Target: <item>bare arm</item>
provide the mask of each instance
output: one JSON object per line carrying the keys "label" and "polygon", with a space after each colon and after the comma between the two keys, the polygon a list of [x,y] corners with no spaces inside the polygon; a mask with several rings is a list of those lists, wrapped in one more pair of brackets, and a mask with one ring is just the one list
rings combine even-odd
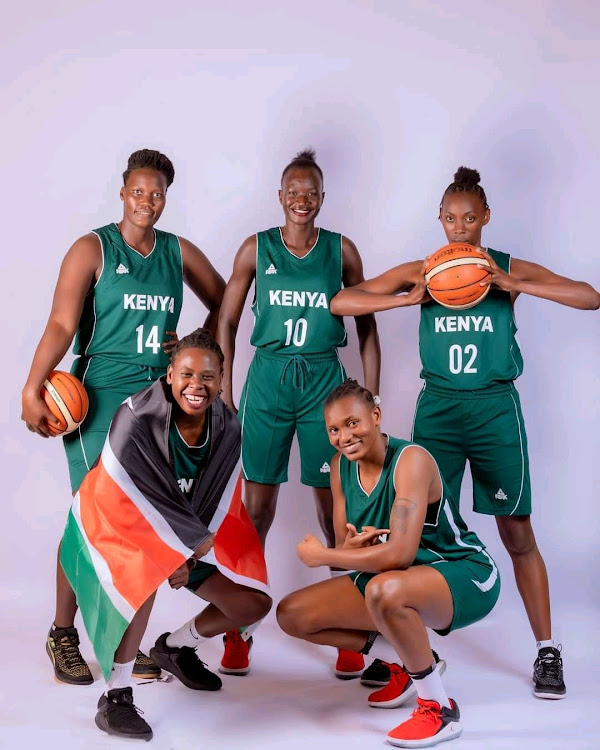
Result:
{"label": "bare arm", "polygon": [[208,315],[203,326],[212,332],[213,336],[216,332],[218,318],[225,287],[225,283],[223,279],[200,249],[184,238],[179,238],[182,253],[183,273],[185,283],[208,309]]}
{"label": "bare arm", "polygon": [[[380,345],[375,317],[373,313],[355,316],[355,320],[363,369],[365,387],[374,394],[378,394],[380,385],[381,355]],[[342,241],[342,256],[343,260],[342,279],[345,287],[353,287],[364,281],[362,261],[354,242],[343,236]]]}
{"label": "bare arm", "polygon": [[229,407],[235,410],[232,392],[232,374],[235,351],[235,340],[245,300],[256,273],[256,257],[257,245],[256,236],[254,235],[245,240],[238,251],[234,262],[233,271],[226,287],[222,302],[217,331],[217,340],[223,351],[225,360],[222,384],[223,393],[222,398]]}
{"label": "bare arm", "polygon": [[510,292],[514,301],[519,294],[524,293],[578,309],[600,309],[600,295],[589,283],[577,281],[561,276],[538,264],[518,259],[511,259],[510,275],[501,270],[490,256],[486,253],[491,266],[491,277],[489,283],[505,291]]}
{"label": "bare arm", "polygon": [[413,261],[398,266],[373,279],[363,281],[355,286],[344,288],[331,300],[330,309],[333,314],[358,316],[411,305],[420,304],[428,299],[424,277],[425,261]]}
{"label": "bare arm", "polygon": [[22,418],[26,423],[28,429],[44,437],[50,436],[45,420],[57,423],[40,396],[40,389],[49,372],[55,368],[67,352],[76,331],[80,319],[85,297],[95,280],[101,274],[102,256],[100,242],[97,236],[91,233],[77,240],[69,250],[62,262],[56,286],[51,310],[46,327],[35,352],[27,381],[22,392]]}
{"label": "bare arm", "polygon": [[409,447],[404,451],[397,464],[395,472],[395,500],[390,513],[389,527],[390,531],[388,541],[383,544],[369,544],[357,549],[329,549],[323,546],[317,548],[310,539],[310,561],[304,560],[306,564],[313,566],[327,565],[344,569],[376,573],[392,570],[402,570],[408,568],[414,561],[419,545],[428,503],[432,494],[439,496],[441,489],[438,472],[432,459],[425,451],[417,447]]}

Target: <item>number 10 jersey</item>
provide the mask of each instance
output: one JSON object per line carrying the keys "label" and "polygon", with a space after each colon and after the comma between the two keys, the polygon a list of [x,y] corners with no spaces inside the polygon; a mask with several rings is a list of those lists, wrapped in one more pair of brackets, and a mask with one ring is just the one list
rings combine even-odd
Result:
{"label": "number 10 jersey", "polygon": [[316,243],[305,256],[299,257],[292,253],[284,243],[280,228],[276,227],[257,234],[257,247],[255,289],[255,297],[252,307],[255,317],[255,324],[251,338],[251,345],[283,354],[311,354],[327,352],[346,345],[346,334],[342,318],[331,314],[329,310],[330,299],[342,289],[342,236],[320,228]]}

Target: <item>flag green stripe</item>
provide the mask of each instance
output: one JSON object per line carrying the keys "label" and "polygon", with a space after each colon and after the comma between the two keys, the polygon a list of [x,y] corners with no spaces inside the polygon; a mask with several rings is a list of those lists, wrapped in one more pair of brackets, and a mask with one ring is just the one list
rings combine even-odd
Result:
{"label": "flag green stripe", "polygon": [[66,576],[76,595],[78,605],[81,611],[87,633],[91,641],[104,677],[107,678],[112,668],[115,652],[129,623],[114,606],[98,578],[88,548],[71,510],[61,544],[60,561]]}

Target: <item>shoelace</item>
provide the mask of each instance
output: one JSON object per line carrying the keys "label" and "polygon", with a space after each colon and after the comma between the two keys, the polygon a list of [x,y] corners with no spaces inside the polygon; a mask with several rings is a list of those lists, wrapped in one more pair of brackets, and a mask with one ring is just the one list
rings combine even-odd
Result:
{"label": "shoelace", "polygon": [[115,716],[124,717],[129,716],[132,710],[138,715],[144,714],[143,710],[139,709],[133,702],[133,696],[126,693],[119,696],[118,699],[108,699],[109,706],[111,706],[111,712],[114,712]]}
{"label": "shoelace", "polygon": [[429,704],[425,705],[419,704],[418,705],[411,715],[411,722],[423,724],[428,723],[439,718],[439,710]]}
{"label": "shoelace", "polygon": [[205,668],[208,665],[199,658],[195,649],[190,647],[181,647],[181,653],[179,656],[179,660],[180,664],[185,665],[196,666],[200,665]]}
{"label": "shoelace", "polygon": [[544,672],[551,677],[558,679],[562,668],[562,660],[560,656],[556,656],[552,654],[550,654],[539,657],[539,663],[543,668]]}
{"label": "shoelace", "polygon": [[81,665],[82,661],[82,658],[78,648],[79,644],[79,639],[77,635],[72,635],[64,634],[59,640],[57,645],[60,648],[65,660],[68,669]]}

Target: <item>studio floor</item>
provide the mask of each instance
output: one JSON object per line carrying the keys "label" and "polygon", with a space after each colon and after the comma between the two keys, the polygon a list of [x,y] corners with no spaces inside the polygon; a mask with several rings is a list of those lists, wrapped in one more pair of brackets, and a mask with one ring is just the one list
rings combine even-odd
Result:
{"label": "studio floor", "polygon": [[[216,694],[190,691],[178,682],[138,684],[134,689],[135,701],[154,730],[154,738],[148,747],[163,750],[231,749],[266,750],[277,747],[337,750],[384,748],[386,732],[409,716],[412,706],[393,710],[372,709],[365,703],[370,690],[357,681],[340,681],[332,676],[334,650],[302,643],[285,636],[272,621],[264,624],[256,634],[251,673],[244,677],[224,677],[223,689]],[[560,622],[568,697],[560,702],[534,699],[530,679],[534,648],[519,612],[506,608],[495,612],[484,621],[443,639],[434,635],[432,644],[449,664],[444,680],[449,694],[456,699],[462,711],[463,734],[451,747],[544,750],[600,748],[599,679],[593,649],[600,640],[600,628],[594,611],[571,607],[563,613]],[[73,687],[55,683],[44,647],[45,630],[38,613],[31,613],[28,622],[36,627],[25,627],[23,619],[4,625],[2,638],[3,670],[0,707],[0,747],[14,749],[36,747],[65,750],[136,747],[136,741],[107,737],[94,726],[95,707],[104,685],[99,678],[91,687]],[[147,650],[156,636],[173,626],[165,607],[150,622],[150,633],[143,643]],[[216,671],[222,646],[215,640],[202,650],[201,657]],[[82,638],[82,652],[90,657],[90,644]],[[98,665],[90,658],[93,674],[99,675]]]}

